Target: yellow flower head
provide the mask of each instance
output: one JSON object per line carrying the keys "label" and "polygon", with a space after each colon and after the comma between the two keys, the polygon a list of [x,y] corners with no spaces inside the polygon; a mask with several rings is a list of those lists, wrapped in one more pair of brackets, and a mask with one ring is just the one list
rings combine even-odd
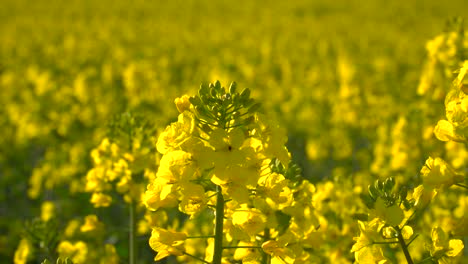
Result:
{"label": "yellow flower head", "polygon": [[358,221],[360,231],[360,235],[359,237],[355,237],[352,239],[356,241],[355,243],[352,247],[351,252],[355,252],[359,251],[364,248],[372,245],[374,241],[379,241],[382,237],[380,233],[381,229],[383,228],[384,224],[379,218],[374,218],[371,222],[366,222]]}
{"label": "yellow flower head", "polygon": [[468,94],[468,77],[467,79],[468,73],[468,60],[465,60],[463,66],[459,71],[459,73],[456,80],[455,81],[456,86],[460,88],[465,94]]}
{"label": "yellow flower head", "polygon": [[177,198],[175,193],[173,192],[174,186],[173,184],[167,184],[166,180],[157,177],[154,181],[148,184],[147,189],[142,198],[143,202],[148,209],[152,211],[155,211],[162,207],[165,208],[169,207],[173,207],[177,205]]}
{"label": "yellow flower head", "polygon": [[106,176],[106,171],[105,167],[96,167],[90,170],[89,170],[86,176],[86,183],[85,190],[88,192],[101,192],[105,190],[110,188],[109,183],[108,184],[105,180]]}
{"label": "yellow flower head", "polygon": [[452,167],[439,157],[435,158],[429,157],[421,170],[421,174],[423,178],[423,185],[432,188],[447,188],[463,180],[462,176],[457,174]]}
{"label": "yellow flower head", "polygon": [[119,257],[116,250],[114,245],[110,244],[106,244],[105,247],[104,254],[101,258],[100,260],[100,264],[116,264],[120,263]]}
{"label": "yellow flower head", "polygon": [[66,238],[70,238],[75,236],[75,235],[79,229],[81,224],[79,220],[75,219],[69,221],[64,231],[64,234]]}
{"label": "yellow flower head", "polygon": [[256,121],[259,126],[259,131],[258,131],[261,135],[261,137],[264,141],[264,148],[269,158],[275,157],[280,160],[282,164],[286,167],[288,166],[290,158],[290,154],[285,146],[288,138],[286,132],[285,128],[276,123],[274,120],[268,119],[263,115],[257,113],[256,117]]}
{"label": "yellow flower head", "polygon": [[193,118],[189,112],[186,111],[178,116],[178,121],[171,124],[162,132],[158,138],[156,146],[158,151],[162,154],[164,154],[170,150],[174,150],[179,148],[183,143],[190,139],[190,137],[194,129],[194,122]]}
{"label": "yellow flower head", "polygon": [[414,190],[412,196],[415,200],[415,206],[423,207],[427,205],[437,194],[437,190],[436,190],[432,188],[422,186],[424,185],[418,185]]}
{"label": "yellow flower head", "polygon": [[438,227],[433,228],[431,233],[432,243],[430,247],[430,252],[432,257],[439,258],[456,257],[461,253],[464,247],[462,240],[458,239],[449,239],[448,235],[444,232],[443,228]]}
{"label": "yellow flower head", "polygon": [[99,221],[99,220],[96,215],[89,215],[85,217],[85,223],[80,227],[80,231],[83,232],[87,232],[96,231],[102,228],[103,227],[103,223]]}
{"label": "yellow flower head", "polygon": [[46,222],[47,221],[48,221],[54,217],[55,217],[55,205],[54,203],[50,201],[45,201],[47,202],[42,203],[41,208],[41,219]]}
{"label": "yellow flower head", "polygon": [[71,259],[73,263],[79,264],[86,263],[87,258],[88,254],[88,248],[86,244],[82,241],[78,241],[74,243],[73,243],[69,241],[63,241],[58,245],[57,250],[58,253],[61,258],[69,258]]}
{"label": "yellow flower head", "polygon": [[207,199],[205,195],[205,189],[200,185],[192,183],[184,183],[181,187],[182,198],[179,207],[180,211],[187,214],[192,218],[199,213],[206,207],[207,203]]}
{"label": "yellow flower head", "polygon": [[242,263],[259,264],[262,256],[261,255],[258,249],[254,248],[247,248],[249,247],[253,247],[256,245],[255,244],[248,242],[242,242],[242,241],[237,245],[241,248],[237,248],[234,253],[234,259],[240,261],[241,259]]}
{"label": "yellow flower head", "polygon": [[193,179],[197,177],[195,164],[192,161],[192,156],[190,153],[180,150],[175,150],[166,153],[161,159],[159,168],[157,173],[157,177],[165,179],[169,183],[177,183],[183,181],[188,181]]}
{"label": "yellow flower head", "polygon": [[446,120],[439,120],[435,128],[434,129],[434,133],[437,138],[438,139],[442,141],[448,141],[452,140],[455,141],[459,141],[462,139],[455,133],[455,129],[452,123]]}
{"label": "yellow flower head", "polygon": [[379,218],[379,219],[392,226],[395,226],[400,224],[404,217],[404,213],[402,209],[396,204],[387,207],[384,202],[382,198],[378,198],[375,204],[375,208],[374,212],[375,216]]}
{"label": "yellow flower head", "polygon": [[283,208],[284,206],[288,206],[292,203],[293,199],[292,192],[288,186],[288,181],[283,175],[275,173],[271,173],[264,176],[259,179],[259,184],[257,188],[258,194],[264,196],[272,206]]}
{"label": "yellow flower head", "polygon": [[362,249],[359,251],[355,252],[355,257],[356,263],[365,264],[386,264],[391,262],[383,256],[383,251],[381,247],[377,245],[373,245]]}
{"label": "yellow flower head", "polygon": [[286,243],[282,243],[275,240],[270,240],[263,243],[262,246],[263,251],[273,257],[272,262],[273,263],[279,263],[290,264],[295,263],[295,256],[292,250],[286,247],[287,245]]}
{"label": "yellow flower head", "polygon": [[170,231],[160,228],[153,228],[149,243],[152,249],[158,253],[154,259],[156,261],[160,260],[170,255],[181,256],[185,252],[184,243],[187,237],[186,233]]}
{"label": "yellow flower head", "polygon": [[254,208],[243,208],[236,211],[232,214],[232,221],[233,225],[237,226],[246,233],[250,236],[253,236],[263,231],[266,226],[266,218],[261,212]]}
{"label": "yellow flower head", "polygon": [[112,197],[108,195],[101,193],[93,193],[93,194],[90,201],[94,206],[95,207],[107,207],[111,204],[112,200]]}
{"label": "yellow flower head", "polygon": [[26,264],[28,260],[32,253],[33,248],[30,242],[26,239],[22,239],[19,244],[18,247],[15,252],[14,257],[14,264]]}
{"label": "yellow flower head", "polygon": [[184,96],[175,99],[174,103],[175,103],[178,110],[181,113],[185,111],[190,109],[191,104],[189,100],[190,97],[187,95],[182,95]]}

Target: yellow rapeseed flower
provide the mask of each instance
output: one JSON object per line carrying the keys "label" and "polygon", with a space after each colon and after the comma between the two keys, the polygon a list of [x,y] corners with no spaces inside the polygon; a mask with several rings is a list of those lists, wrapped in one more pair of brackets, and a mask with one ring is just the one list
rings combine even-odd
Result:
{"label": "yellow rapeseed flower", "polygon": [[458,256],[462,251],[464,247],[463,241],[459,239],[450,239],[443,229],[439,227],[434,227],[431,232],[432,244],[430,247],[430,252],[433,257],[439,259],[439,263],[447,263],[444,259],[448,258],[452,258]]}
{"label": "yellow rapeseed flower", "polygon": [[183,112],[190,109],[191,104],[189,100],[190,97],[188,95],[184,95],[181,97],[179,97],[174,100],[176,107],[181,114]]}
{"label": "yellow rapeseed flower", "polygon": [[61,258],[69,258],[71,259],[73,263],[79,264],[86,263],[88,252],[88,248],[86,244],[82,241],[78,241],[74,243],[73,243],[69,241],[63,241],[58,245],[57,250],[58,253]]}
{"label": "yellow rapeseed flower", "polygon": [[152,249],[158,253],[154,259],[156,261],[160,260],[168,256],[172,255],[177,256],[181,256],[185,251],[184,247],[184,243],[187,237],[186,233],[180,232],[176,232],[167,230],[160,228],[153,228],[150,239],[149,240],[149,244]]}
{"label": "yellow rapeseed flower", "polygon": [[41,219],[46,222],[55,217],[55,205],[53,202],[49,201],[46,201],[42,203],[41,208]]}
{"label": "yellow rapeseed flower", "polygon": [[207,203],[207,199],[205,195],[205,189],[200,185],[192,183],[184,183],[181,187],[182,198],[179,204],[179,210],[184,213],[188,214],[192,218],[199,213],[206,207]]}
{"label": "yellow rapeseed flower", "polygon": [[381,198],[378,198],[375,204],[375,210],[373,210],[373,212],[378,218],[391,226],[396,226],[400,224],[404,217],[404,213],[402,209],[396,204],[395,204],[391,206],[386,206],[384,202]]}
{"label": "yellow rapeseed flower", "polygon": [[22,239],[19,244],[18,247],[15,252],[14,257],[14,264],[26,264],[28,260],[32,253],[33,248],[32,247],[31,243],[26,239]]}
{"label": "yellow rapeseed flower", "polygon": [[271,240],[267,241],[262,244],[262,248],[264,252],[272,256],[272,263],[285,264],[291,264],[295,263],[295,257],[291,249],[287,248],[287,244],[279,242],[275,240]]}
{"label": "yellow rapeseed flower", "polygon": [[111,244],[106,244],[105,247],[104,255],[102,256],[100,260],[100,264],[119,264],[120,262],[120,260],[115,248],[115,246]]}
{"label": "yellow rapeseed flower", "polygon": [[266,226],[266,217],[258,210],[254,208],[244,208],[239,209],[232,214],[232,221],[233,225],[237,226],[251,237],[263,231]]}
{"label": "yellow rapeseed flower", "polygon": [[95,207],[107,207],[111,204],[112,200],[112,197],[106,194],[100,193],[93,193],[93,194],[90,201],[94,206]]}
{"label": "yellow rapeseed flower", "polygon": [[89,215],[85,217],[85,223],[80,227],[80,231],[83,232],[87,232],[96,231],[102,228],[103,227],[103,223],[99,221],[98,217],[95,215]]}
{"label": "yellow rapeseed flower", "polygon": [[453,168],[442,159],[437,157],[438,158],[434,158],[430,157],[426,160],[425,164],[421,170],[421,174],[423,178],[423,185],[430,188],[447,188],[451,186],[456,183],[463,181],[463,176],[456,173]]}
{"label": "yellow rapeseed flower", "polygon": [[172,190],[175,186],[172,184],[167,184],[166,179],[156,178],[154,181],[147,185],[147,189],[142,198],[142,200],[146,207],[150,210],[155,211],[162,207],[173,207],[177,205],[177,199],[176,195]]}
{"label": "yellow rapeseed flower", "polygon": [[168,151],[178,149],[185,141],[189,140],[194,128],[194,121],[187,111],[186,111],[178,116],[178,121],[171,124],[162,132],[158,138],[156,145],[157,149],[159,153],[164,154]]}
{"label": "yellow rapeseed flower", "polygon": [[236,249],[233,257],[235,260],[242,261],[243,264],[259,264],[261,263],[261,259],[262,257],[258,249],[254,248],[253,247],[257,245],[253,244],[255,243],[245,242],[242,241],[238,243],[239,248]]}
{"label": "yellow rapeseed flower", "polygon": [[453,124],[446,120],[439,120],[435,128],[434,129],[434,133],[437,138],[438,139],[442,141],[448,141],[453,140],[457,141],[458,140],[458,136],[456,135],[455,130]]}

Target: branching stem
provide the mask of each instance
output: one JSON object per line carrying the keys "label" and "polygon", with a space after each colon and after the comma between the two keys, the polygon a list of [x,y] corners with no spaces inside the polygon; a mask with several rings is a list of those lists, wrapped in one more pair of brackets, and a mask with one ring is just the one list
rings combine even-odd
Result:
{"label": "branching stem", "polygon": [[401,230],[397,225],[395,228],[397,232],[397,237],[406,259],[408,264],[412,264],[414,263],[408,250],[408,246],[405,241],[402,234]]}

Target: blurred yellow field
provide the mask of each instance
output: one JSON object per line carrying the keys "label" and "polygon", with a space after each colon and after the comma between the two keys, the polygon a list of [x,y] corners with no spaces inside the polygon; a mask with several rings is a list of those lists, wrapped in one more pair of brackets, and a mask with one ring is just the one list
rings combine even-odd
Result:
{"label": "blurred yellow field", "polygon": [[468,3],[462,0],[442,1],[278,1],[89,1],[47,1],[3,0],[0,9],[0,181],[0,263],[246,263],[250,264],[307,263],[466,263],[468,189],[468,38],[465,32]]}

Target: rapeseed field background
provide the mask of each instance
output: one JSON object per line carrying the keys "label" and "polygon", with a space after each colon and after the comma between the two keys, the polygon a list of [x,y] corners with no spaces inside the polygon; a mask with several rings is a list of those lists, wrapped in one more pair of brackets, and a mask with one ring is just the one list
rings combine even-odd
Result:
{"label": "rapeseed field background", "polygon": [[468,77],[468,39],[465,32],[468,5],[465,0],[437,1],[263,1],[115,1],[3,0],[0,13],[0,263],[180,263],[464,263],[467,259],[467,199]]}

